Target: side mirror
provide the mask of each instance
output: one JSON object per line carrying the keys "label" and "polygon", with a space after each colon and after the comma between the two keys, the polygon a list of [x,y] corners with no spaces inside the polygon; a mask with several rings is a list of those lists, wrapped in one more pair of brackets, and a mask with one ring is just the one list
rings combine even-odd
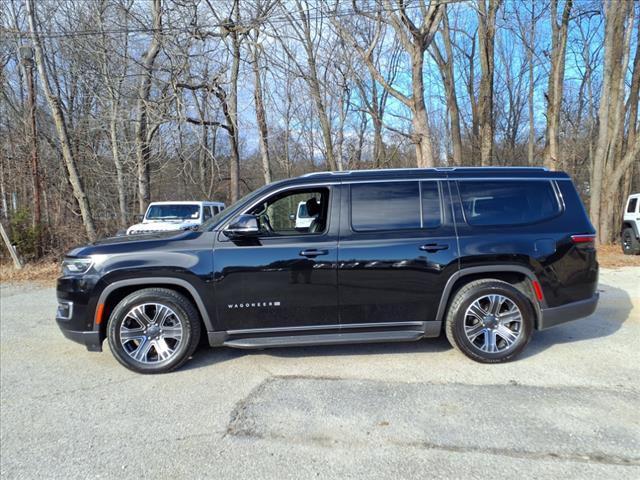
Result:
{"label": "side mirror", "polygon": [[289,218],[291,221],[295,221],[296,218],[295,214],[291,213],[293,214],[289,214]]}
{"label": "side mirror", "polygon": [[257,218],[255,215],[243,214],[236,217],[227,227],[223,232],[230,238],[245,238],[257,236],[260,232]]}
{"label": "side mirror", "polygon": [[141,223],[144,219],[144,215],[142,214],[138,214],[134,215],[134,221],[137,223]]}

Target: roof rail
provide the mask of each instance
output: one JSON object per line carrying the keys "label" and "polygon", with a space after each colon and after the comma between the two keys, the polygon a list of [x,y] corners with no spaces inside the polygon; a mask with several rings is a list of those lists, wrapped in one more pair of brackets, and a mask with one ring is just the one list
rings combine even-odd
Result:
{"label": "roof rail", "polygon": [[519,170],[540,171],[548,171],[547,167],[536,167],[516,166],[512,167],[508,166],[488,166],[486,167],[445,167],[423,168],[409,167],[411,168],[387,168],[354,170],[334,171],[320,171],[307,173],[301,176],[304,177],[309,177],[321,175],[350,175],[356,173],[383,172],[423,171],[445,171],[468,170],[500,169],[511,170],[515,169]]}

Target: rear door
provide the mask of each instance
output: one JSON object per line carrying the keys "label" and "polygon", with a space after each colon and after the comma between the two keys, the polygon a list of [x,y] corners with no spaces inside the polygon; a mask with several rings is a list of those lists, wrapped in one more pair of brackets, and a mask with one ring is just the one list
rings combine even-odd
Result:
{"label": "rear door", "polygon": [[338,258],[338,281],[340,321],[342,326],[357,325],[375,328],[376,324],[435,321],[441,294],[447,279],[458,269],[458,250],[452,214],[449,187],[444,179],[427,180],[398,180],[378,182],[356,182],[343,184],[341,225]]}

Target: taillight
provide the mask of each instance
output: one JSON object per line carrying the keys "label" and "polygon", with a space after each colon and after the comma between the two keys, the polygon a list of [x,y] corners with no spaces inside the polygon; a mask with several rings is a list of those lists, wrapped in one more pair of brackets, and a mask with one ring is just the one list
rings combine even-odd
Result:
{"label": "taillight", "polygon": [[577,235],[573,235],[572,234],[571,239],[574,244],[578,244],[593,243],[595,242],[595,234],[579,234]]}

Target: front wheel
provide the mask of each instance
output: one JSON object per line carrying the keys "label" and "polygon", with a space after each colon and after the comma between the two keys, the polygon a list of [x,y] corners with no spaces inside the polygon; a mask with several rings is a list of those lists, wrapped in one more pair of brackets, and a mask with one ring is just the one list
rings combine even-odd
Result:
{"label": "front wheel", "polygon": [[529,299],[519,290],[507,282],[490,279],[472,281],[463,287],[455,294],[448,311],[445,328],[448,340],[456,348],[473,360],[484,363],[497,363],[511,360],[523,350],[529,341],[534,327],[534,313]]}
{"label": "front wheel", "polygon": [[107,334],[110,348],[117,360],[127,368],[140,373],[165,373],[177,368],[186,362],[196,349],[200,338],[200,323],[197,311],[188,299],[173,290],[160,288],[149,288],[134,292],[123,299],[116,307],[110,317],[107,327]]}

